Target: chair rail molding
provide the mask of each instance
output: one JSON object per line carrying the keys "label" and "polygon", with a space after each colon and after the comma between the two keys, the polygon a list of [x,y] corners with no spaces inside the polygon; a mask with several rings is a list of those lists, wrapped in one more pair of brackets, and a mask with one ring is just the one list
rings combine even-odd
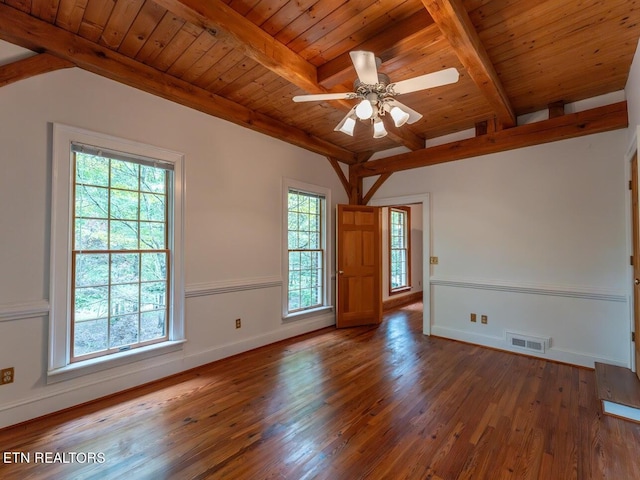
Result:
{"label": "chair rail molding", "polygon": [[283,283],[281,276],[270,276],[268,277],[261,277],[211,282],[197,283],[187,285],[185,289],[185,298],[213,295],[267,288],[272,288],[281,287]]}
{"label": "chair rail molding", "polygon": [[50,309],[48,300],[44,299],[29,302],[2,304],[0,304],[0,322],[11,321],[29,318],[33,318],[48,315]]}
{"label": "chair rail molding", "polygon": [[628,300],[628,293],[624,291],[613,290],[581,285],[543,284],[537,284],[502,280],[469,278],[446,276],[432,276],[430,279],[430,285],[435,286],[445,286],[459,288],[468,288],[527,294],[577,298],[605,301],[626,303]]}

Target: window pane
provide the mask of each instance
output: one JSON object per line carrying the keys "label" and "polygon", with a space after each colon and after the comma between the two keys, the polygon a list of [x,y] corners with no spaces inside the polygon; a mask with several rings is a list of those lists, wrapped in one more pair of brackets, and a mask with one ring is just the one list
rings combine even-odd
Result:
{"label": "window pane", "polygon": [[140,341],[142,342],[164,337],[166,334],[166,310],[158,310],[156,311],[141,313],[140,324]]}
{"label": "window pane", "polygon": [[142,265],[141,272],[141,281],[148,282],[146,281],[163,280],[167,279],[167,255],[164,253],[142,253],[141,256]]}
{"label": "window pane", "polygon": [[75,277],[75,283],[76,287],[95,286],[101,286],[108,285],[109,281],[109,254],[76,254]]}
{"label": "window pane", "polygon": [[300,249],[306,249],[313,248],[312,243],[312,239],[313,235],[312,235],[307,232],[301,231],[297,233],[297,248]]}
{"label": "window pane", "polygon": [[139,208],[138,202],[139,198],[137,192],[121,190],[111,190],[110,207],[110,216],[112,219],[129,220],[137,220]]}
{"label": "window pane", "polygon": [[140,207],[140,220],[150,220],[163,222],[165,219],[165,196],[161,195],[142,193],[140,198],[141,202]]}
{"label": "window pane", "polygon": [[143,283],[141,286],[141,297],[140,310],[143,311],[157,310],[166,308],[166,304],[167,284],[164,282],[153,282],[151,283]]}
{"label": "window pane", "polygon": [[133,344],[138,342],[138,315],[124,315],[126,316],[113,317],[110,321],[110,348],[129,345]]}
{"label": "window pane", "polygon": [[76,322],[89,319],[96,319],[108,316],[109,290],[108,286],[103,287],[98,287],[76,288],[75,292],[74,307],[74,319]]}
{"label": "window pane", "polygon": [[140,222],[140,249],[147,249],[160,250],[165,248],[165,225],[161,223]]}
{"label": "window pane", "polygon": [[122,254],[114,253],[111,257],[111,283],[114,284],[130,283],[139,281],[139,264],[140,258],[139,254]]}
{"label": "window pane", "polygon": [[301,281],[300,280],[300,273],[299,269],[294,271],[290,271],[289,278],[289,289],[292,290],[298,290],[300,286]]}
{"label": "window pane", "polygon": [[144,166],[140,166],[140,190],[147,192],[153,192],[162,194],[166,194],[166,180],[167,172],[163,169],[142,165]]}
{"label": "window pane", "polygon": [[299,270],[301,265],[300,258],[301,253],[297,251],[293,252],[289,252],[289,270],[292,271]]}
{"label": "window pane", "polygon": [[139,186],[139,165],[135,163],[111,159],[111,188],[134,190],[138,190]]}
{"label": "window pane", "polygon": [[110,223],[110,249],[115,250],[133,250],[138,249],[138,223],[134,221],[128,221],[112,220]]}
{"label": "window pane", "polygon": [[108,331],[108,319],[102,319],[80,322],[76,322],[74,328],[74,355],[79,356],[107,349]]}
{"label": "window pane", "polygon": [[76,156],[76,183],[107,187],[109,184],[109,160],[101,157],[77,153]]}
{"label": "window pane", "polygon": [[299,200],[299,196],[297,193],[293,192],[290,191],[288,197],[288,210],[291,211],[297,211],[298,209]]}
{"label": "window pane", "polygon": [[[298,230],[298,214],[290,211],[288,215],[288,229],[290,233],[296,233]],[[294,236],[294,243],[289,243],[289,248],[297,248],[297,244],[295,238],[295,234]]]}
{"label": "window pane", "polygon": [[299,195],[299,208],[298,206],[299,211],[304,213],[308,213],[309,209],[309,199],[307,195]]}
{"label": "window pane", "polygon": [[115,316],[138,312],[139,310],[139,286],[136,282],[135,284],[114,285],[111,289],[111,304],[110,315]]}
{"label": "window pane", "polygon": [[74,250],[103,250],[107,249],[108,239],[108,220],[76,219],[75,223]]}
{"label": "window pane", "polygon": [[76,209],[75,213],[76,217],[103,218],[108,218],[109,201],[108,196],[109,189],[105,188],[82,185],[78,185],[76,191],[76,201],[75,205]]}
{"label": "window pane", "polygon": [[300,293],[298,290],[290,290],[289,293],[289,310],[292,311],[296,310],[301,308]]}

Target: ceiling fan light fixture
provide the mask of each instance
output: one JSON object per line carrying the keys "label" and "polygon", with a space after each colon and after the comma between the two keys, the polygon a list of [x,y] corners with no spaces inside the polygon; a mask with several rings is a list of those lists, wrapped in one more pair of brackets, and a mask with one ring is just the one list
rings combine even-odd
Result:
{"label": "ceiling fan light fixture", "polygon": [[390,114],[394,121],[395,126],[400,127],[406,123],[410,119],[410,115],[399,107],[397,106],[393,106],[390,111]]}
{"label": "ceiling fan light fixture", "polygon": [[374,110],[372,105],[370,101],[365,97],[357,106],[355,112],[358,118],[365,120],[369,119],[373,116]]}
{"label": "ceiling fan light fixture", "polygon": [[388,132],[386,130],[383,123],[382,119],[378,117],[374,120],[373,124],[374,130],[373,138],[382,138],[386,136]]}
{"label": "ceiling fan light fixture", "polygon": [[344,119],[341,126],[340,124],[337,130],[348,135],[353,136],[356,123],[355,117],[354,119],[353,116],[349,116]]}

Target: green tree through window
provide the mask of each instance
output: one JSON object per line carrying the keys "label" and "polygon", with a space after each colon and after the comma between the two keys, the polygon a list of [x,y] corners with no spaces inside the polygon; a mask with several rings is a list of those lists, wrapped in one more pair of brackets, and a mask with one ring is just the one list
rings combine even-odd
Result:
{"label": "green tree through window", "polygon": [[72,280],[72,362],[166,340],[168,336],[169,298],[169,251],[168,241],[169,221],[168,208],[170,199],[168,195],[172,172],[149,162],[125,159],[84,146],[75,146],[74,153]]}
{"label": "green tree through window", "polygon": [[288,313],[320,307],[324,302],[324,258],[325,252],[323,230],[324,206],[325,200],[322,195],[304,192],[289,188],[287,213],[288,219],[287,241],[288,245]]}
{"label": "green tree through window", "polygon": [[409,260],[410,254],[409,243],[409,209],[398,207],[389,209],[389,232],[390,254],[390,292],[405,289],[410,286],[409,279]]}

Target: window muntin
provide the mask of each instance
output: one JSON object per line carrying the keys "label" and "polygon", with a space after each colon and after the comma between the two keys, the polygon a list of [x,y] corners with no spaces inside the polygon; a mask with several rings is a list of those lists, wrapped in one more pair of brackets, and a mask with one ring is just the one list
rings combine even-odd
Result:
{"label": "window muntin", "polygon": [[168,340],[170,309],[170,254],[168,234],[171,228],[169,211],[172,171],[166,165],[152,164],[115,152],[109,153],[84,145],[74,145],[72,149],[73,163],[73,201],[71,271],[71,321],[70,361],[74,362]]}
{"label": "window muntin", "polygon": [[402,291],[410,288],[410,209],[407,207],[390,207],[389,212],[389,250],[390,254],[389,283],[391,293]]}
{"label": "window muntin", "polygon": [[289,188],[287,198],[287,248],[288,254],[287,313],[294,313],[321,307],[325,302],[325,241],[324,222],[326,197],[322,195]]}

